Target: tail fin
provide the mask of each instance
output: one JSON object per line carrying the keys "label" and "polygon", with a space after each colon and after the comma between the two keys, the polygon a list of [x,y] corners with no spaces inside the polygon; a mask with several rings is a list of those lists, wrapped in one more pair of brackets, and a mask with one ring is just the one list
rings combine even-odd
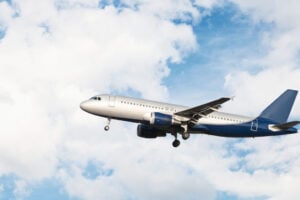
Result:
{"label": "tail fin", "polygon": [[287,120],[289,116],[291,109],[293,105],[298,92],[299,91],[293,90],[287,90],[268,106],[260,115],[260,117],[270,119],[275,122],[281,123],[285,123]]}

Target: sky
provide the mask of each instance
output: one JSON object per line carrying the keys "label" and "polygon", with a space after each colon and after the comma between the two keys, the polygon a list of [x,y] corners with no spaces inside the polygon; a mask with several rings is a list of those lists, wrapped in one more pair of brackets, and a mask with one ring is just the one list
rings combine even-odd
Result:
{"label": "sky", "polygon": [[[178,148],[172,148],[173,136],[151,140],[138,138],[136,134],[136,124],[117,121],[112,121],[109,133],[103,130],[106,120],[83,112],[79,107],[80,102],[98,94],[107,93],[130,96],[193,106],[224,96],[234,97],[233,101],[226,103],[222,110],[248,116],[256,116],[273,100],[287,89],[300,89],[300,24],[299,1],[243,0],[144,0],[40,0],[0,0],[0,120],[0,199],[34,200],[41,199],[73,200],[118,199],[130,200],[173,199],[192,200],[196,199],[219,200],[235,199],[250,200],[256,199],[263,200],[300,199],[300,139],[298,134],[275,137],[235,139],[203,135],[193,135]],[[300,98],[297,98],[289,120],[300,119]]]}

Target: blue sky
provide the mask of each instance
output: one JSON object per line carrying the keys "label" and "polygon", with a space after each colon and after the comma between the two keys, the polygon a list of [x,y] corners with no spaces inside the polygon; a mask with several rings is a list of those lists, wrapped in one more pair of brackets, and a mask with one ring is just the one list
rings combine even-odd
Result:
{"label": "blue sky", "polygon": [[[260,199],[297,199],[300,195],[298,190],[300,169],[300,143],[297,136],[255,139],[227,139],[203,135],[195,136],[186,141],[177,149],[171,148],[172,137],[168,137],[149,141],[136,137],[136,124],[114,121],[110,133],[103,133],[104,120],[84,113],[78,107],[79,102],[99,93],[110,93],[155,99],[192,106],[223,96],[235,96],[235,100],[225,105],[224,110],[251,116],[257,114],[272,100],[287,88],[299,89],[300,81],[299,56],[300,42],[297,3],[289,5],[282,3],[274,4],[268,1],[187,1],[112,1],[82,0],[8,1],[0,1],[0,104],[2,125],[0,129],[0,199],[22,199],[26,200],[47,199],[87,200],[92,199],[218,199],[241,199],[245,200]],[[290,119],[299,119],[300,102],[298,98]]]}

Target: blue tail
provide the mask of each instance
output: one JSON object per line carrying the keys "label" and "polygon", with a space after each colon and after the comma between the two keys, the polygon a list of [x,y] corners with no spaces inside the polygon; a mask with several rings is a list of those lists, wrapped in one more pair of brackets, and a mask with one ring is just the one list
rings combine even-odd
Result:
{"label": "blue tail", "polygon": [[280,123],[285,123],[287,120],[291,111],[291,109],[293,105],[298,92],[299,91],[293,90],[287,90],[268,106],[260,115],[260,117],[272,120],[272,121]]}

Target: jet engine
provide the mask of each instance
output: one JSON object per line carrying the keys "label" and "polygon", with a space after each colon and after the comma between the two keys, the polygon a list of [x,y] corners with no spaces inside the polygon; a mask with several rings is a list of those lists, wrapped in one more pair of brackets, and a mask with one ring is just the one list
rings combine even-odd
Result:
{"label": "jet engine", "polygon": [[172,125],[173,125],[177,124],[176,125],[180,124],[180,122],[172,118],[174,117],[171,115],[166,114],[157,112],[153,112],[153,114],[152,112],[149,120],[150,124],[150,125],[159,126],[168,127]]}
{"label": "jet engine", "polygon": [[139,137],[148,138],[164,137],[166,136],[166,132],[162,130],[159,130],[159,129],[148,126],[147,125],[139,124],[137,127],[137,134]]}

